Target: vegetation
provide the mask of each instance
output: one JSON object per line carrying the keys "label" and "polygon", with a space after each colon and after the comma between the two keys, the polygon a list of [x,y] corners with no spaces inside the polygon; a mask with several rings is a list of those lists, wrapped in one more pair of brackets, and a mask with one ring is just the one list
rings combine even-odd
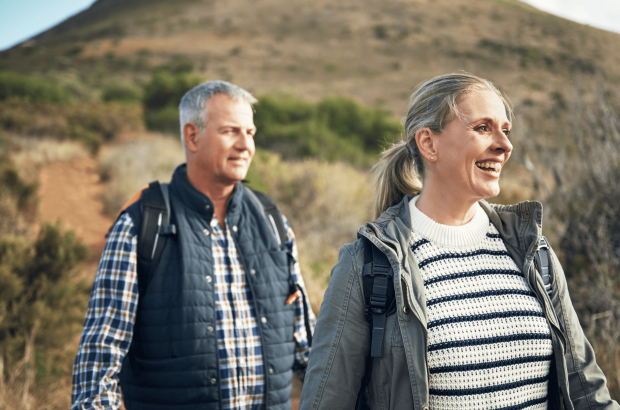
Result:
{"label": "vegetation", "polygon": [[284,158],[318,158],[333,162],[338,160],[361,166],[371,165],[384,145],[399,138],[402,130],[402,126],[383,110],[369,108],[349,99],[337,97],[327,97],[315,104],[291,97],[277,97],[268,95],[260,98],[256,108],[255,123],[258,130],[255,140],[258,146],[281,153]]}
{"label": "vegetation", "polygon": [[143,103],[145,108],[145,121],[149,129],[177,133],[179,129],[179,122],[178,107],[183,96],[187,91],[202,82],[200,78],[191,74],[193,67],[191,60],[183,59],[178,60],[174,60],[168,65],[161,66],[155,70],[150,80],[144,87]]}
{"label": "vegetation", "polygon": [[15,133],[32,136],[44,136],[50,138],[75,140],[82,142],[90,148],[93,153],[97,152],[102,143],[110,141],[117,135],[124,132],[138,131],[143,129],[143,111],[140,105],[127,105],[116,103],[108,103],[94,102],[71,105],[61,105],[45,101],[34,102],[29,100],[14,97],[8,100],[0,102],[0,128]]}
{"label": "vegetation", "polygon": [[69,93],[57,85],[37,78],[8,71],[0,72],[0,102],[16,97],[26,99],[32,102],[38,102],[42,101],[54,103],[65,104],[70,101]]}

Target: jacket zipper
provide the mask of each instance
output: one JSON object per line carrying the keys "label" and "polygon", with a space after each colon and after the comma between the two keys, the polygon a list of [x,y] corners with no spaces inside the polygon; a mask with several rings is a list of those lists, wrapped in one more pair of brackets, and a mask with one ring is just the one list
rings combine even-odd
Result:
{"label": "jacket zipper", "polygon": [[[401,282],[403,283],[406,291],[402,293],[405,300],[406,305],[408,306],[410,311],[414,314],[422,325],[422,321],[420,317],[416,312],[416,311],[411,304],[408,293],[409,293],[408,285],[405,280],[401,278]],[[380,231],[377,226],[373,223],[368,223],[373,229],[374,233],[382,242],[391,243],[396,247],[398,244],[382,235]],[[425,359],[427,362],[426,366],[428,381],[430,385],[430,370],[428,364],[428,330],[425,325],[423,327],[425,334]]]}

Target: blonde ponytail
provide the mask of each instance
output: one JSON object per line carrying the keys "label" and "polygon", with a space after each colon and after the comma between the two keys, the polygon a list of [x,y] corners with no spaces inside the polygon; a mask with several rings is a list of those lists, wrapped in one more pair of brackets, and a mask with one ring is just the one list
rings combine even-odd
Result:
{"label": "blonde ponytail", "polygon": [[398,202],[402,199],[404,195],[416,195],[421,191],[422,185],[418,174],[416,171],[415,162],[407,147],[406,141],[402,140],[393,144],[384,150],[380,159],[371,170],[371,189],[373,193],[373,211],[375,219],[381,215],[386,209]]}

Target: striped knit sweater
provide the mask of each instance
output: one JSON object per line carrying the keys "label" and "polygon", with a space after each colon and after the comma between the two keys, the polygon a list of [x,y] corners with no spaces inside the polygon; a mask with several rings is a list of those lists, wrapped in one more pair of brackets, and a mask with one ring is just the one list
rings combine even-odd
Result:
{"label": "striped knit sweater", "polygon": [[515,263],[509,255],[499,234],[479,205],[473,219],[463,226],[449,226],[438,224],[416,208],[417,196],[410,202],[413,228],[411,248],[417,260],[424,283],[428,318],[428,363],[430,374],[430,410],[547,409],[547,390],[552,351],[550,331],[541,307]]}

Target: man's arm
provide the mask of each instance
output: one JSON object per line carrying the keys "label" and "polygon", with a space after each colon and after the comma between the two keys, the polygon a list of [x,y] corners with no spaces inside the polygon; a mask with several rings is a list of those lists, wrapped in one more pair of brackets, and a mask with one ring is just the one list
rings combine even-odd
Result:
{"label": "man's arm", "polygon": [[79,348],[73,367],[72,410],[93,409],[104,409],[113,410],[120,409],[121,397],[118,384],[122,361],[128,351],[132,338],[139,293],[137,282],[137,237],[132,220],[126,213],[119,217],[110,233],[97,272],[90,298]]}
{"label": "man's arm", "polygon": [[287,232],[287,249],[291,254],[295,261],[291,274],[295,283],[299,285],[305,297],[299,297],[293,302],[295,307],[295,322],[294,320],[295,330],[294,337],[296,342],[295,355],[295,368],[301,369],[305,369],[308,363],[308,359],[310,354],[310,348],[308,340],[307,330],[303,304],[306,303],[310,331],[313,333],[316,321],[305,287],[298,260],[298,252],[293,231],[285,216],[283,215],[284,226]]}

